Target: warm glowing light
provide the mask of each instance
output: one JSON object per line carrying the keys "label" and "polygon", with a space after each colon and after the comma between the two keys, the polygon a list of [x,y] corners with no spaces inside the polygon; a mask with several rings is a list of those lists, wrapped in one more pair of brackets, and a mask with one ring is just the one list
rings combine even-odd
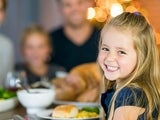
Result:
{"label": "warm glowing light", "polygon": [[99,22],[103,22],[107,19],[107,15],[108,15],[107,11],[105,11],[102,9],[98,7],[95,7],[96,13],[95,19]]}
{"label": "warm glowing light", "polygon": [[139,11],[133,6],[129,6],[124,10],[127,12],[131,12],[131,13]]}
{"label": "warm glowing light", "polygon": [[157,32],[156,35],[157,44],[160,45],[160,33]]}
{"label": "warm glowing light", "polygon": [[123,8],[121,4],[117,3],[113,3],[115,4],[112,4],[110,12],[111,16],[114,17],[122,13],[123,12]]}
{"label": "warm glowing light", "polygon": [[108,9],[110,9],[111,5],[112,4],[110,0],[106,0],[103,4],[105,4],[105,7]]}
{"label": "warm glowing light", "polygon": [[90,7],[89,6],[88,11],[87,19],[93,19],[95,17],[96,13],[94,8]]}
{"label": "warm glowing light", "polygon": [[131,2],[133,0],[123,0],[123,2]]}
{"label": "warm glowing light", "polygon": [[122,4],[125,3],[130,3],[135,0],[118,0],[118,2]]}

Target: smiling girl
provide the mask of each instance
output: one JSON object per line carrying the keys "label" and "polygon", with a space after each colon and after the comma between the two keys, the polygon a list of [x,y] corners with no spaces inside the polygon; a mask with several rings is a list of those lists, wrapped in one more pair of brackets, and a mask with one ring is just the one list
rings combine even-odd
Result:
{"label": "smiling girl", "polygon": [[109,120],[159,120],[160,116],[159,111],[160,113],[160,71],[159,58],[154,32],[151,26],[147,21],[144,16],[139,13],[131,13],[125,12],[120,15],[112,19],[106,24],[102,30],[100,42],[99,47],[99,51],[98,62],[104,75],[105,79],[105,89],[106,91],[102,94],[101,98],[101,102],[103,107],[106,114],[106,119]]}

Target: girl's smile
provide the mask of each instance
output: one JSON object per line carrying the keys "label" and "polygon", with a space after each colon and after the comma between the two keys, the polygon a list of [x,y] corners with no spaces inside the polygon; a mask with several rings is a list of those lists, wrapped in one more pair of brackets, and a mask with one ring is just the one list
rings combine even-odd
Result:
{"label": "girl's smile", "polygon": [[119,67],[107,65],[105,65],[108,72],[116,72],[119,68]]}
{"label": "girl's smile", "polygon": [[105,77],[109,80],[115,80],[119,83],[121,79],[127,77],[134,69],[137,63],[137,56],[136,51],[134,47],[133,40],[132,40],[130,35],[125,32],[119,31],[116,29],[112,27],[113,28],[110,28],[102,34],[102,42],[99,53],[98,60],[99,63],[101,67],[104,72]]}

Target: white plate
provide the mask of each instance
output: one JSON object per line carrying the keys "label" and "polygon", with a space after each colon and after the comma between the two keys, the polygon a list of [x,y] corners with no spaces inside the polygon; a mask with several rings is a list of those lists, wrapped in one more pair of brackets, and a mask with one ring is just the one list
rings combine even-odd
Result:
{"label": "white plate", "polygon": [[55,118],[51,117],[52,111],[54,110],[50,109],[49,110],[45,110],[37,114],[37,117],[42,119],[53,120],[97,120],[101,117],[87,118],[67,118],[69,119],[65,118]]}
{"label": "white plate", "polygon": [[12,98],[11,98],[4,100],[0,101],[0,112],[2,112],[15,108],[18,103],[18,101],[16,97]]}
{"label": "white plate", "polygon": [[75,105],[80,108],[83,107],[99,107],[100,105],[96,102],[79,102],[65,101],[55,101],[57,100],[53,101],[53,103],[57,105],[61,105],[70,104]]}

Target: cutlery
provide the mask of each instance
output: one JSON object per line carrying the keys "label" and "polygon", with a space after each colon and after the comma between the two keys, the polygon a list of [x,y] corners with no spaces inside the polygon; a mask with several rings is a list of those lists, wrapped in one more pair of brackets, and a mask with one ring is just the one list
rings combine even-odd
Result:
{"label": "cutlery", "polygon": [[26,120],[24,118],[19,115],[14,115],[12,119],[10,120]]}

